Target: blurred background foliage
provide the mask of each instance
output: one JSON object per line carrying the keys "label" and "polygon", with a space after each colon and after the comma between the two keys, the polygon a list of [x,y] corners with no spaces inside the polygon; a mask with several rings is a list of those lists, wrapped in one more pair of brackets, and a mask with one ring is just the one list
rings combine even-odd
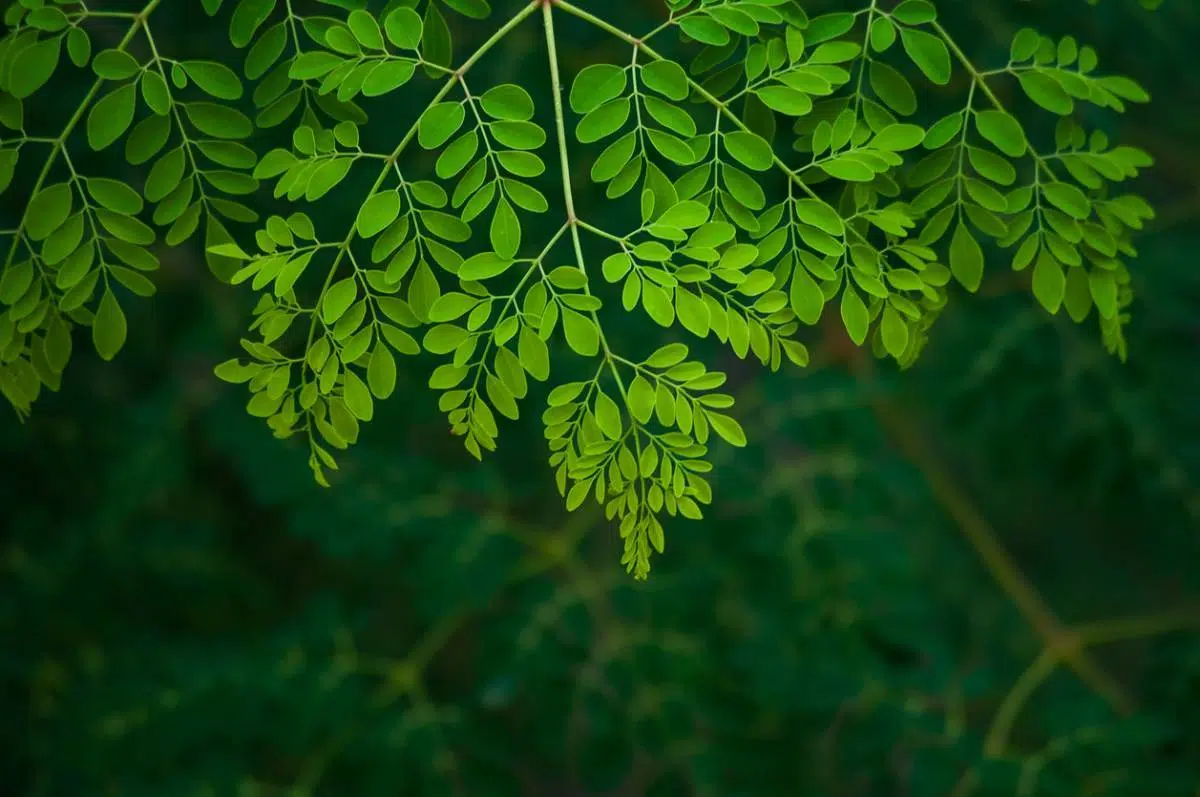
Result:
{"label": "blurred background foliage", "polygon": [[[1093,328],[1046,316],[1015,277],[994,265],[980,297],[952,302],[917,367],[903,374],[858,355],[834,325],[816,330],[813,367],[770,375],[711,348],[704,356],[729,370],[751,447],[717,452],[714,505],[703,522],[675,523],[649,582],[633,582],[621,569],[615,530],[592,510],[567,514],[555,492],[537,420],[509,424],[499,452],[477,465],[450,436],[425,383],[434,362],[404,360],[398,388],[326,491],[314,485],[299,446],[275,440],[210,369],[237,349],[249,297],[212,280],[198,250],[164,251],[159,296],[130,306],[131,345],[111,364],[80,348],[60,393],[43,398],[29,423],[0,422],[4,532],[0,540],[0,777],[5,793],[47,797],[518,795],[581,797],[588,795],[1138,795],[1200,795],[1200,321],[1200,191],[1200,84],[1194,82],[1200,6],[1180,0],[1148,14],[1138,0],[940,2],[946,23],[979,62],[1004,62],[1012,32],[1025,23],[1095,45],[1106,68],[1147,84],[1156,102],[1119,120],[1088,120],[1153,153],[1159,163],[1140,188],[1161,211],[1133,267],[1137,298],[1126,366],[1105,355]],[[489,55],[493,79],[541,85],[546,64],[533,26]],[[222,51],[226,26],[180,1],[167,8],[177,51]],[[612,41],[567,21],[560,33],[568,73],[614,53]],[[656,25],[664,13],[657,0],[592,1],[631,30]],[[491,25],[450,17],[460,53],[487,36]],[[419,98],[374,108],[374,118],[412,118]],[[842,0],[805,0],[814,11]]]}

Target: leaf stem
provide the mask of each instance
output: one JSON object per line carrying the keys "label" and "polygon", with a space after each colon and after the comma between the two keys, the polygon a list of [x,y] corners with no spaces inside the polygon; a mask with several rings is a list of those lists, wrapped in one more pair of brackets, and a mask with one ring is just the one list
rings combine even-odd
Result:
{"label": "leaf stem", "polygon": [[[552,9],[552,5],[568,6],[556,0],[548,0],[542,6],[545,35],[548,53],[555,120],[556,138],[559,152],[565,211],[579,270],[587,275],[579,230],[581,224],[577,217],[573,197],[563,101],[563,85],[559,68]],[[639,463],[642,459],[641,426],[633,415],[627,391],[617,365],[617,361],[609,345],[595,310],[589,313],[595,326],[603,353],[629,414],[633,432],[636,459]],[[646,511],[646,489],[644,479],[639,479],[639,512]],[[590,296],[590,290],[585,281],[584,292]]]}

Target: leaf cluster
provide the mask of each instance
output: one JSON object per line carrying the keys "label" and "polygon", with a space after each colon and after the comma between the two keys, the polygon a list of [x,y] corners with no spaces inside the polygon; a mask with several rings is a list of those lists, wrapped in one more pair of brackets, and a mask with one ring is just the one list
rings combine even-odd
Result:
{"label": "leaf cluster", "polygon": [[[456,60],[447,12],[482,21],[492,12],[486,0],[392,0],[378,9],[361,0],[323,0],[318,12],[299,12],[288,0],[200,0],[206,14],[228,19],[230,50],[214,60],[170,57],[153,33],[162,0],[128,12],[95,12],[83,3],[21,0],[5,12],[10,31],[0,43],[0,125],[12,132],[0,147],[0,189],[31,163],[19,224],[0,234],[10,242],[0,285],[0,389],[22,415],[44,388],[58,388],[77,326],[88,327],[99,356],[111,359],[126,342],[128,297],[154,294],[155,245],[201,240],[212,273],[256,295],[242,356],[217,366],[218,377],[249,387],[248,410],[280,436],[306,439],[311,470],[321,484],[397,386],[397,357],[425,352],[444,359],[428,379],[451,430],[476,458],[496,449],[503,419],[517,419],[541,382],[548,390],[542,415],[550,467],[569,508],[592,497],[619,526],[627,570],[645,578],[653,551],[664,551],[663,516],[699,518],[710,503],[711,443],[747,444],[719,372],[692,351],[706,338],[770,369],[808,365],[805,331],[831,317],[853,342],[906,367],[916,360],[953,293],[980,291],[989,260],[1026,276],[1041,307],[1082,323],[1094,314],[1106,349],[1125,357],[1134,236],[1154,211],[1125,187],[1152,159],[1088,126],[1084,108],[1118,113],[1149,98],[1137,82],[1102,71],[1097,53],[1069,36],[1054,39],[1024,28],[1013,38],[1007,62],[980,68],[941,25],[934,2],[910,0],[818,14],[791,0],[668,0],[667,22],[637,34],[566,0],[525,4],[467,56]],[[517,30],[541,25],[549,89],[493,81],[478,67],[495,45]],[[57,71],[88,69],[92,86],[52,136],[27,134],[26,117]],[[556,30],[569,22],[600,30],[625,51],[622,61],[589,64],[564,78]],[[407,129],[386,130],[374,108],[417,95],[417,82],[429,82],[432,96]],[[121,150],[138,177],[92,176],[75,165],[83,153]],[[612,329],[644,321],[676,339],[628,352],[616,350]],[[91,26],[101,20],[126,26],[117,45],[93,53]],[[620,209],[621,226],[579,211],[601,199]],[[250,199],[268,189],[281,211],[262,214]],[[282,133],[281,146],[259,146],[267,130]],[[533,99],[548,92],[553,125]],[[541,237],[538,218],[555,219]]]}

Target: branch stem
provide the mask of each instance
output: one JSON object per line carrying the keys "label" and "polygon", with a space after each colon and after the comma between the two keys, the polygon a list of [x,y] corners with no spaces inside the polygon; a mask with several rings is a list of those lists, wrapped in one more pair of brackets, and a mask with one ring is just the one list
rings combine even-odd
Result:
{"label": "branch stem", "polygon": [[[563,85],[559,68],[553,17],[552,5],[567,6],[557,0],[546,0],[542,6],[546,42],[548,53],[555,120],[555,130],[559,156],[565,211],[579,270],[587,275],[579,229],[581,224],[577,217],[573,195],[563,100]],[[618,359],[612,352],[595,310],[589,313],[592,322],[596,328],[602,352],[619,392],[627,407],[633,407],[618,367]],[[642,429],[630,411],[636,461],[642,460]],[[639,505],[644,507],[646,498],[645,481],[639,479]],[[590,296],[590,290],[585,282],[584,293]]]}

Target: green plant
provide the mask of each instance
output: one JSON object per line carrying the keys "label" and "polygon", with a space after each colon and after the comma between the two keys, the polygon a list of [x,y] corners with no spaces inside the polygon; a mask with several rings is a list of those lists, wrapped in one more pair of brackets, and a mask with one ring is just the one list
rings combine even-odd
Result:
{"label": "green plant", "polygon": [[[393,0],[376,12],[363,0],[320,0],[338,16],[297,12],[289,0],[241,0],[229,10],[231,43],[248,51],[238,70],[209,59],[173,59],[157,48],[152,28],[162,0],[133,11],[91,11],[84,3],[26,1],[10,6],[0,58],[0,124],[18,133],[0,147],[0,186],[7,187],[27,147],[46,149],[11,240],[0,284],[0,389],[23,415],[44,386],[56,389],[71,352],[72,327],[88,325],[100,356],[113,358],[128,334],[119,294],[152,295],[154,223],[172,246],[200,237],[214,275],[259,293],[244,360],[229,360],[216,369],[222,380],[250,383],[249,409],[282,437],[304,433],[317,481],[337,465],[330,450],[348,447],[396,386],[396,353],[449,356],[429,378],[453,431],[476,458],[496,447],[498,415],[515,420],[533,381],[547,382],[560,345],[591,363],[580,378],[556,380],[542,417],[559,490],[572,510],[593,495],[620,524],[626,569],[645,578],[652,551],[663,551],[662,514],[698,518],[711,499],[706,456],[714,436],[736,446],[747,442],[720,373],[677,340],[626,355],[611,345],[613,318],[648,318],[677,337],[711,338],[773,369],[810,358],[797,333],[836,313],[853,341],[906,366],[914,361],[948,298],[952,281],[974,293],[998,248],[1017,272],[1031,271],[1032,293],[1047,310],[1083,322],[1095,307],[1105,348],[1124,358],[1132,235],[1153,213],[1145,201],[1119,190],[1150,158],[1085,127],[1080,105],[1116,111],[1148,97],[1132,79],[1097,74],[1097,54],[1068,36],[1054,41],[1025,28],[1014,37],[1008,64],[981,71],[942,26],[928,0],[907,0],[812,16],[793,0],[671,1],[668,21],[637,36],[565,0],[539,0],[521,7],[467,58],[455,62],[443,5],[472,19],[489,16],[487,0]],[[474,68],[506,35],[539,24],[548,60],[553,126],[547,133],[527,87],[490,83]],[[55,136],[28,135],[24,119],[56,70],[63,48],[74,65],[94,71],[95,81]],[[600,29],[626,45],[625,61],[589,64],[564,81],[555,28],[569,18]],[[363,103],[395,100],[420,71],[439,87],[406,131],[376,150]],[[76,169],[83,136],[93,152],[123,143],[128,161],[151,166],[141,189]],[[260,220],[245,200],[268,180],[281,207],[254,234],[254,248],[237,244],[229,226]],[[601,195],[624,208],[628,224],[601,226],[576,207]],[[87,25],[106,21],[126,26],[119,43],[94,55]],[[256,128],[291,131],[289,147],[257,147]],[[557,155],[553,203],[535,184],[546,181],[545,150]],[[237,108],[245,93],[242,76],[255,82],[255,120]],[[958,75],[964,96],[952,107],[940,91]],[[366,193],[345,179],[355,169],[375,175]],[[545,236],[530,232],[542,213],[558,217]],[[1000,83],[1018,87],[1019,98],[1001,101]],[[222,12],[222,0],[201,0],[210,16]],[[336,209],[349,206],[354,217],[339,225]],[[575,178],[583,161],[591,183]]]}

